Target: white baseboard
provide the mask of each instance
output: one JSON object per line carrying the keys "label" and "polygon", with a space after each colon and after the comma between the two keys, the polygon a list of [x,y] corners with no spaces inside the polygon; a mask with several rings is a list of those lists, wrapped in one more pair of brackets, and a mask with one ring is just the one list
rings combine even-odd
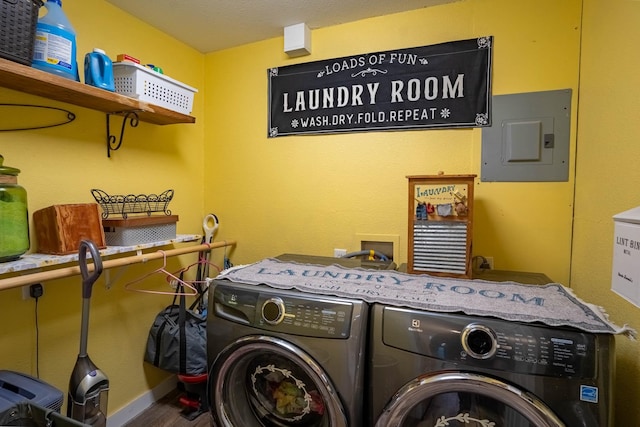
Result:
{"label": "white baseboard", "polygon": [[121,427],[148,408],[154,403],[177,388],[177,376],[171,376],[154,388],[145,393],[107,418],[107,427]]}

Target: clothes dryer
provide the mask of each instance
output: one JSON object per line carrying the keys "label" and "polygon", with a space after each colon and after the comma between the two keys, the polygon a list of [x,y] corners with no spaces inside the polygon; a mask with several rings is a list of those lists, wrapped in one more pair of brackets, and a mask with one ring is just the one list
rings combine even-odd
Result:
{"label": "clothes dryer", "polygon": [[208,396],[213,424],[219,427],[297,426],[314,427],[362,427],[363,423],[365,357],[368,322],[368,305],[361,301],[271,288],[264,285],[252,285],[233,283],[224,279],[216,279],[210,283],[208,321],[207,325],[209,370]]}
{"label": "clothes dryer", "polygon": [[555,328],[542,325],[512,322],[493,318],[431,312],[374,304],[371,311],[371,360],[369,373],[371,381],[368,390],[369,425],[379,427],[441,427],[482,426],[511,427],[612,427],[612,386],[614,371],[614,336],[605,334],[593,334],[574,329]]}

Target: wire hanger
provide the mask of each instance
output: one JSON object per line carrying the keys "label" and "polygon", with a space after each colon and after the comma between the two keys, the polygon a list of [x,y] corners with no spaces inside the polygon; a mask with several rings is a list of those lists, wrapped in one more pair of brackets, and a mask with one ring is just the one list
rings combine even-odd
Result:
{"label": "wire hanger", "polygon": [[198,271],[194,280],[189,280],[183,279],[183,282],[188,284],[197,290],[198,293],[202,293],[205,292],[208,285],[207,277],[202,275],[203,266],[207,266],[206,268],[208,272],[209,265],[216,269],[219,273],[221,270],[219,266],[206,260],[206,258],[200,257],[198,261],[192,264],[173,273],[174,276],[178,276],[183,277],[183,274],[193,267],[197,265],[198,267]]}
{"label": "wire hanger", "polygon": [[181,273],[185,273],[195,266],[199,266],[196,275],[195,280],[184,280],[185,282],[192,283],[206,283],[207,276],[203,272],[204,267],[207,267],[207,272],[210,267],[213,267],[218,273],[221,272],[221,268],[217,265],[208,260],[206,257],[199,253],[199,260],[173,273],[173,275],[177,276]]}
{"label": "wire hanger", "polygon": [[[159,268],[152,271],[136,279],[125,284],[124,287],[127,290],[136,292],[165,295],[176,295],[193,296],[198,295],[198,290],[188,282],[186,282],[175,275],[166,270],[166,253],[161,250],[157,251],[163,254],[163,265]],[[168,283],[172,286],[176,287],[179,285],[183,285],[184,292],[177,292],[176,290],[168,291],[163,291],[148,289],[134,287],[134,285],[155,274],[161,274],[165,276]]]}

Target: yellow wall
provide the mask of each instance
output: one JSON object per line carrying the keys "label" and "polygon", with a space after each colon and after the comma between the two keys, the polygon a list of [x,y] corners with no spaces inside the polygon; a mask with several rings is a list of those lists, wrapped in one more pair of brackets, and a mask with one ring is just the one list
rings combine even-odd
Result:
{"label": "yellow wall", "polygon": [[[205,183],[205,203],[227,222],[223,234],[241,242],[233,254],[235,263],[245,263],[287,251],[331,256],[333,248],[357,249],[356,234],[375,234],[400,237],[400,262],[406,262],[406,175],[436,173],[479,173],[481,133],[477,130],[431,131],[267,138],[267,68],[389,49],[424,45],[491,34],[495,37],[493,88],[494,95],[568,88],[573,89],[570,176],[568,183],[477,183],[473,253],[494,256],[497,268],[543,272],[558,282],[573,286],[580,297],[605,307],[616,323],[639,325],[638,310],[609,291],[613,226],[611,215],[638,205],[637,178],[637,91],[638,46],[640,3],[631,1],[585,0],[584,29],[582,25],[583,1],[533,1],[471,0],[312,31],[312,55],[290,60],[283,52],[280,38],[206,55],[207,118],[205,157],[214,161],[217,173]],[[640,364],[636,342],[618,336],[616,425],[633,425],[640,416],[640,410],[634,404],[640,392]],[[573,236],[574,184],[576,189],[575,236]],[[578,94],[580,98],[580,132],[577,128]],[[574,180],[577,154],[578,177]]]}
{"label": "yellow wall", "polygon": [[[21,169],[18,182],[27,189],[30,212],[55,204],[94,202],[89,189],[98,188],[112,194],[158,193],[170,188],[176,191],[170,207],[179,216],[178,233],[202,233],[204,162],[202,158],[204,127],[203,91],[195,95],[193,115],[198,119],[195,125],[157,126],[141,122],[137,128],[126,128],[123,147],[107,159],[105,144],[105,114],[0,88],[0,103],[24,103],[64,107],[77,115],[76,121],[63,126],[42,130],[15,132],[0,132],[0,152],[5,158],[5,164]],[[161,265],[155,262],[151,265],[110,271],[112,279],[123,273],[110,290],[105,289],[105,273],[94,287],[88,345],[91,358],[110,378],[109,413],[114,412],[163,380],[167,374],[142,364],[142,356],[149,327],[155,314],[170,302],[170,298],[123,291],[123,283]],[[204,56],[101,0],[65,0],[62,7],[77,31],[78,56],[81,66],[85,53],[98,46],[114,57],[119,53],[126,52],[146,62],[154,62],[162,66],[166,74],[199,89],[203,90]],[[66,393],[69,379],[79,349],[81,294],[79,277],[44,283],[44,295],[38,303],[40,347],[40,377]],[[0,292],[0,368],[20,371],[36,375],[34,300],[23,300],[20,288]],[[119,134],[121,117],[111,119],[113,133]],[[158,276],[155,281],[146,281],[144,285],[160,287],[163,279]],[[11,108],[2,107],[1,114],[16,114]],[[195,262],[195,255],[184,257],[183,262]],[[170,263],[177,269],[177,259]]]}
{"label": "yellow wall", "polygon": [[[572,263],[572,286],[578,294],[605,307],[614,321],[619,324],[628,323],[637,329],[640,325],[640,310],[611,291],[611,271],[613,248],[613,215],[640,205],[640,193],[637,186],[640,181],[638,136],[640,132],[639,110],[640,78],[637,71],[640,67],[640,58],[637,54],[637,47],[640,42],[640,2],[627,1],[586,0],[584,8],[578,136],[575,224]],[[640,360],[637,342],[617,337],[617,425],[636,425],[640,415],[640,409],[636,403],[640,400]]]}
{"label": "yellow wall", "polygon": [[[407,175],[436,174],[439,170],[449,174],[480,174],[481,136],[480,129],[358,133],[352,134],[267,138],[267,68],[390,49],[421,46],[488,35],[495,36],[493,88],[494,95],[569,88],[577,94],[580,32],[580,1],[548,1],[470,0],[352,23],[312,31],[312,55],[290,60],[283,52],[283,39],[278,38],[211,54],[206,57],[207,110],[205,156],[214,166],[210,179],[205,180],[205,204],[227,221],[224,233],[244,243],[235,248],[236,262],[248,262],[285,252],[293,252],[332,256],[333,248],[360,249],[358,235],[382,235],[399,240],[399,262],[407,262]],[[475,193],[474,253],[494,257],[496,269],[543,272],[556,281],[568,283],[574,181],[549,183],[486,183],[477,178]],[[575,130],[571,135],[572,166],[575,146]],[[575,125],[576,98],[574,94],[572,129]]]}
{"label": "yellow wall", "polygon": [[[171,187],[177,192],[171,209],[180,216],[178,233],[199,233],[203,212],[214,211],[222,221],[217,239],[236,239],[240,245],[230,253],[234,264],[245,263],[284,252],[331,255],[334,248],[358,249],[357,235],[382,235],[399,242],[399,262],[406,262],[407,206],[407,174],[480,173],[481,130],[442,130],[267,138],[267,68],[309,61],[491,35],[495,36],[493,84],[494,95],[569,88],[573,90],[570,177],[567,183],[487,183],[476,180],[474,253],[494,257],[496,268],[542,272],[559,282],[572,285],[580,296],[608,309],[616,323],[638,323],[637,309],[610,292],[612,214],[639,205],[634,186],[636,149],[632,138],[637,134],[635,75],[624,71],[639,68],[635,52],[640,3],[629,0],[520,0],[470,0],[316,30],[312,34],[313,55],[291,60],[283,53],[281,37],[215,53],[202,55],[100,0],[65,0],[64,9],[77,29],[79,59],[96,46],[113,55],[126,52],[162,66],[167,74],[199,89],[194,106],[195,125],[156,126],[143,123],[125,131],[124,147],[107,160],[105,153],[104,114],[0,88],[0,101],[63,106],[77,114],[74,123],[46,130],[0,133],[0,150],[8,165],[21,168],[20,183],[28,189],[31,212],[53,204],[91,202],[89,188],[100,188],[110,192],[157,192]],[[93,360],[111,378],[109,413],[117,411],[167,376],[141,362],[148,326],[167,298],[124,292],[121,284],[149,270],[148,266],[130,267],[111,289],[105,289],[104,278],[97,283],[92,304],[89,350]],[[45,283],[45,294],[39,301],[40,377],[65,391],[78,348],[80,297],[79,277]],[[19,289],[1,292],[0,367],[35,374],[34,301],[23,301]],[[640,364],[636,343],[619,338],[618,379],[618,425],[630,425],[640,414],[624,402],[637,400]],[[216,251],[213,259],[221,264],[222,251]],[[572,237],[575,186],[575,233]],[[577,121],[579,82],[580,114]]]}

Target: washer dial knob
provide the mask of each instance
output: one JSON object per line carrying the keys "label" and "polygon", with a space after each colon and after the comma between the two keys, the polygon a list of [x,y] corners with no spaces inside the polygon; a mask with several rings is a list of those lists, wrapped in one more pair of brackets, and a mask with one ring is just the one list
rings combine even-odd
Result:
{"label": "washer dial knob", "polygon": [[284,301],[280,298],[274,297],[270,298],[263,303],[261,310],[263,320],[269,324],[274,325],[278,324],[284,319],[285,315],[285,308]]}
{"label": "washer dial knob", "polygon": [[495,333],[489,328],[481,324],[475,323],[471,323],[464,328],[461,335],[462,345],[465,352],[475,359],[487,359],[493,356],[496,352],[498,348],[497,339]]}

